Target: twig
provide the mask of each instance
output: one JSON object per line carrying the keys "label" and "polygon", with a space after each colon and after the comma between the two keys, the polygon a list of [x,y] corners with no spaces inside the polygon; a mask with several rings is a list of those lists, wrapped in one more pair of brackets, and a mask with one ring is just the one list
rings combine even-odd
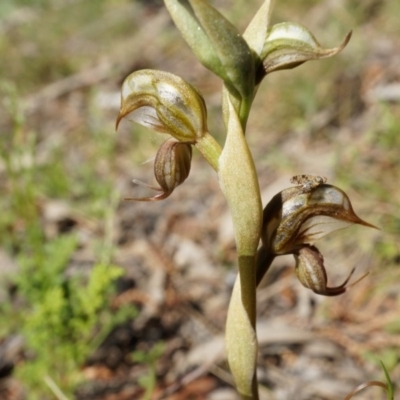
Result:
{"label": "twig", "polygon": [[66,397],[58,386],[50,376],[46,375],[44,378],[45,383],[56,397],[59,400],[69,400],[68,397]]}

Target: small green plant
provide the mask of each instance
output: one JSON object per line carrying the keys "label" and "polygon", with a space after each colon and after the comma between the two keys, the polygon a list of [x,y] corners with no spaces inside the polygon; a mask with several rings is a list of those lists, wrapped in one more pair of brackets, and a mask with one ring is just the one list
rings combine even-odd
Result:
{"label": "small green plant", "polygon": [[385,376],[386,383],[379,381],[371,381],[365,382],[361,384],[355,389],[350,393],[348,394],[344,400],[350,400],[354,397],[353,396],[357,394],[363,390],[369,387],[378,387],[383,388],[387,395],[387,400],[394,400],[394,386],[391,380],[387,370],[383,362],[380,362],[382,368]]}
{"label": "small green plant", "polygon": [[25,309],[19,319],[22,323],[22,333],[32,359],[17,367],[17,374],[29,389],[31,398],[42,398],[45,384],[49,379],[64,393],[69,396],[82,378],[79,368],[85,360],[99,345],[111,328],[128,317],[126,310],[118,312],[114,315],[110,312],[108,300],[113,290],[113,282],[124,273],[122,269],[112,265],[96,264],[92,269],[87,280],[80,276],[65,278],[65,269],[70,257],[75,249],[76,241],[73,236],[65,236],[50,242],[46,247],[46,253],[40,261],[28,259],[21,260],[22,272],[15,282],[24,299],[31,307]]}
{"label": "small green plant", "polygon": [[100,344],[112,327],[124,321],[135,314],[135,309],[122,308],[116,312],[110,310],[109,302],[115,280],[123,274],[123,270],[117,266],[99,263],[93,266],[88,277],[81,276],[67,277],[65,271],[71,257],[76,249],[77,241],[73,234],[59,237],[31,251],[29,255],[24,255],[19,258],[20,273],[14,278],[13,282],[23,302],[16,310],[5,306],[1,308],[2,322],[8,321],[8,331],[18,331],[23,335],[25,342],[25,350],[28,358],[17,366],[16,374],[28,389],[32,400],[46,398],[46,384],[53,392],[56,388],[69,397],[82,378],[80,367],[87,358]]}
{"label": "small green plant", "polygon": [[[124,274],[121,268],[111,263],[111,247],[109,238],[104,238],[98,259],[87,274],[69,274],[67,270],[79,245],[77,235],[72,231],[48,238],[41,224],[42,217],[39,205],[49,191],[55,196],[65,194],[59,183],[68,181],[67,173],[64,168],[54,168],[51,157],[47,165],[37,163],[37,135],[27,129],[15,86],[1,82],[2,102],[12,121],[12,132],[0,140],[0,159],[5,168],[6,178],[2,183],[8,195],[1,198],[2,209],[8,210],[0,216],[0,238],[5,249],[15,256],[19,271],[8,278],[15,291],[0,303],[0,323],[2,335],[23,334],[25,359],[16,365],[15,372],[28,392],[30,400],[50,398],[50,389],[58,398],[71,397],[75,387],[83,378],[80,371],[83,363],[115,325],[133,316],[136,311],[132,308],[123,308],[116,311],[111,309],[110,298],[114,291],[116,280]],[[107,219],[111,209],[103,205],[103,215]],[[98,196],[95,192],[89,200],[94,202]],[[90,178],[94,182],[92,169]],[[111,203],[117,203],[116,199],[111,199]]]}
{"label": "small green plant", "polygon": [[142,400],[150,400],[157,383],[157,379],[156,370],[155,364],[162,355],[165,349],[164,343],[158,342],[148,351],[143,351],[139,350],[135,351],[132,355],[132,360],[142,365],[147,367],[147,372],[139,378],[138,383],[145,391],[142,397]]}
{"label": "small green plant", "polygon": [[164,0],[165,4],[180,32],[200,62],[223,80],[222,101],[222,112],[226,130],[226,141],[222,147],[208,130],[206,105],[199,91],[183,79],[168,72],[141,69],[129,75],[123,83],[121,107],[116,126],[127,115],[136,122],[157,132],[171,136],[159,148],[154,165],[155,178],[161,187],[148,186],[158,194],[142,198],[133,197],[128,200],[147,201],[161,200],[171,195],[176,188],[183,183],[189,174],[193,147],[197,148],[218,175],[220,186],[231,212],[237,248],[239,273],[232,294],[226,324],[226,345],[228,362],[238,391],[243,399],[258,399],[256,369],[257,347],[256,322],[256,288],[277,255],[294,254],[297,276],[303,285],[321,295],[336,296],[346,291],[349,278],[340,286],[329,287],[323,256],[314,245],[315,241],[335,230],[354,224],[372,226],[357,217],[346,194],[338,188],[327,184],[324,178],[305,175],[294,176],[292,183],[296,185],[277,194],[263,210],[255,166],[246,139],[246,126],[253,101],[263,79],[273,72],[293,68],[309,60],[316,60],[332,56],[340,52],[351,38],[349,33],[341,45],[332,49],[323,49],[308,29],[297,23],[285,22],[270,26],[271,1],[265,0],[242,36],[230,22],[205,0]]}

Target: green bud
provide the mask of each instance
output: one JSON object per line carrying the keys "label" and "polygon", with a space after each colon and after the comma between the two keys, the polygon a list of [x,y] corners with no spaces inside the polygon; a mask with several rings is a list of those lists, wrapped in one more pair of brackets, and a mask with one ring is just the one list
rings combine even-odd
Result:
{"label": "green bud", "polygon": [[117,129],[122,118],[128,116],[136,122],[157,132],[169,134],[179,141],[187,143],[194,143],[207,133],[207,113],[204,100],[198,90],[178,76],[166,72],[151,70],[139,70],[128,76],[123,83],[121,94],[121,106],[116,125]]}

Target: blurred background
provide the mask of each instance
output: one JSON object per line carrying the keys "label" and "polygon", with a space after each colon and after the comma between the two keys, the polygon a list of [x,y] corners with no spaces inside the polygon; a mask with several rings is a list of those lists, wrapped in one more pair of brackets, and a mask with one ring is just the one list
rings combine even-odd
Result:
{"label": "blurred background", "polygon": [[[223,335],[227,306],[236,272],[234,239],[226,204],[213,169],[195,152],[190,178],[165,201],[152,203],[126,202],[123,197],[138,197],[147,191],[131,183],[134,178],[153,184],[152,160],[161,141],[157,135],[124,120],[116,134],[115,121],[119,108],[119,92],[123,79],[132,71],[144,68],[160,69],[179,75],[200,89],[207,102],[210,131],[223,145],[224,133],[220,105],[221,82],[197,62],[169,18],[162,1],[140,0],[1,0],[0,7],[0,399],[102,399],[236,400],[224,356]],[[343,398],[356,386],[368,380],[385,380],[379,360],[384,363],[394,383],[400,381],[400,2],[391,0],[277,0],[271,22],[297,21],[309,28],[324,47],[336,47],[350,29],[354,36],[342,53],[331,59],[307,63],[295,69],[272,74],[263,81],[250,116],[247,137],[256,162],[264,203],[289,184],[290,176],[306,173],[324,176],[348,194],[358,215],[381,230],[353,227],[330,236],[318,245],[324,255],[330,286],[339,285],[355,266],[354,279],[368,271],[369,275],[343,295],[335,298],[319,297],[302,287],[295,277],[293,257],[278,257],[258,293],[259,349],[258,372],[262,399],[330,400]],[[212,1],[242,32],[260,5],[262,0]],[[361,399],[387,399],[382,389],[370,388],[357,397]]]}

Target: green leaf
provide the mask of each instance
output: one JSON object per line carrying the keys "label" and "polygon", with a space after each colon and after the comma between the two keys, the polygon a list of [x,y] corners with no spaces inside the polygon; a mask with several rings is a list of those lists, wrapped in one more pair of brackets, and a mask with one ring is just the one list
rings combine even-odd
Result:
{"label": "green leaf", "polygon": [[387,384],[387,388],[388,400],[394,400],[394,387],[387,370],[385,366],[381,360],[380,362],[385,375],[385,377]]}
{"label": "green leaf", "polygon": [[181,32],[183,37],[201,63],[206,67],[225,80],[225,72],[222,64],[211,42],[206,33],[197,19],[191,7],[188,2],[184,2],[177,0],[164,0],[166,6],[175,24]]}
{"label": "green leaf", "polygon": [[221,155],[219,159],[219,179],[221,188],[227,200],[232,216],[237,246],[237,251],[240,256],[252,256],[256,254],[260,238],[262,219],[262,208],[258,181],[253,160],[242,130],[241,124],[232,104],[228,97],[227,124],[227,129],[228,135]]}
{"label": "green leaf", "polygon": [[254,61],[252,53],[246,42],[234,26],[221,14],[204,0],[164,0],[173,20],[191,49],[202,64],[223,79],[231,94],[242,99],[252,98],[254,86]]}

